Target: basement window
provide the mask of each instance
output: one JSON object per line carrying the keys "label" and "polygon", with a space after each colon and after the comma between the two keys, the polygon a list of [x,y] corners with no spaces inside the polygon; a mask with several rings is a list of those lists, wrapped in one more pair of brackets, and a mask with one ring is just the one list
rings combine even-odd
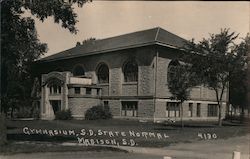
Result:
{"label": "basement window", "polygon": [[91,95],[91,88],[86,88],[86,93],[87,95]]}
{"label": "basement window", "polygon": [[75,94],[80,94],[80,87],[75,87]]}

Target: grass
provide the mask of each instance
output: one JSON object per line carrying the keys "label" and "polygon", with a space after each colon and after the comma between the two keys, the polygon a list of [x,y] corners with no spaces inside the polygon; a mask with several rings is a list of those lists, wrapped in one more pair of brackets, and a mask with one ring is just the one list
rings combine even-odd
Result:
{"label": "grass", "polygon": [[80,146],[66,146],[59,144],[55,143],[39,142],[9,142],[9,143],[5,145],[0,147],[0,154],[9,155],[9,154],[24,153],[44,152],[64,152],[68,151],[72,152],[79,151],[93,151],[97,152],[102,151],[109,151],[120,152],[124,152],[126,153],[127,151],[112,147],[94,146],[84,146],[86,147]]}
{"label": "grass", "polygon": [[[224,126],[220,127],[216,126],[216,122],[192,122],[186,121],[183,130],[180,126],[180,123],[175,123],[171,125],[158,124],[151,122],[142,123],[137,121],[129,120],[125,120],[113,119],[111,120],[95,120],[91,121],[83,120],[75,120],[61,121],[57,120],[51,121],[44,121],[40,120],[32,121],[7,121],[8,134],[7,136],[9,141],[44,141],[52,143],[71,142],[77,143],[77,140],[75,136],[58,136],[36,135],[27,135],[22,132],[22,128],[26,126],[30,128],[41,129],[49,129],[56,130],[54,129],[74,130],[79,133],[81,129],[90,129],[94,131],[100,130],[115,131],[123,131],[127,132],[131,130],[137,132],[144,132],[165,133],[170,137],[165,139],[151,138],[146,139],[142,137],[126,137],[128,139],[132,139],[136,142],[138,146],[143,147],[165,147],[171,144],[179,143],[192,142],[202,140],[198,135],[198,133],[206,134],[207,133],[216,134],[218,139],[226,139],[232,137],[246,135],[250,131],[246,125],[224,122]],[[119,136],[115,138],[122,141],[123,137]],[[102,138],[107,139],[107,137],[94,137],[100,139]]]}

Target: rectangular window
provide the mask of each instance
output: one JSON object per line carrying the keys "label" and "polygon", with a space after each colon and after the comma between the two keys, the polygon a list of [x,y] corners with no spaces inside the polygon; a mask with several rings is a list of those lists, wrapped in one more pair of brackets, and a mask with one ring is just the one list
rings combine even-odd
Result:
{"label": "rectangular window", "polygon": [[61,87],[59,85],[58,90],[59,94],[61,94]]}
{"label": "rectangular window", "polygon": [[110,109],[109,106],[109,101],[105,101],[103,102],[104,104],[104,110],[109,110]]}
{"label": "rectangular window", "polygon": [[80,94],[80,87],[75,87],[75,94]]}
{"label": "rectangular window", "polygon": [[87,95],[91,95],[91,88],[86,88],[86,93]]}
{"label": "rectangular window", "polygon": [[218,116],[218,108],[217,104],[208,104],[208,117],[214,117]]}
{"label": "rectangular window", "polygon": [[180,115],[180,103],[178,102],[167,102],[166,109],[166,117],[179,117]]}
{"label": "rectangular window", "polygon": [[188,116],[191,117],[193,116],[193,103],[189,103],[189,105]]}
{"label": "rectangular window", "polygon": [[197,107],[196,116],[199,117],[201,116],[201,104],[199,103],[197,103]]}
{"label": "rectangular window", "polygon": [[59,86],[53,85],[55,86],[50,86],[49,89],[49,93],[52,94],[61,94],[61,86]]}
{"label": "rectangular window", "polygon": [[53,86],[49,87],[50,91],[50,94],[53,94],[53,87],[51,87]]}
{"label": "rectangular window", "polygon": [[138,114],[138,102],[136,101],[122,101],[122,108],[121,115],[124,116],[132,116],[136,117]]}
{"label": "rectangular window", "polygon": [[57,86],[53,86],[53,92],[54,94],[58,94],[57,90]]}

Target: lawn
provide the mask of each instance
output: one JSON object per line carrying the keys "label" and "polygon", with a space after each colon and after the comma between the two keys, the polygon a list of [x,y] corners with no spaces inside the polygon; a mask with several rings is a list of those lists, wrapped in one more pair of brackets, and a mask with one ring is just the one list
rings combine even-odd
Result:
{"label": "lawn", "polygon": [[[241,136],[247,134],[249,130],[246,125],[238,124],[233,124],[228,122],[224,122],[224,126],[220,127],[217,127],[215,122],[185,122],[185,127],[181,129],[179,122],[171,125],[159,124],[151,122],[141,122],[133,120],[125,120],[114,119],[110,120],[97,120],[93,121],[81,120],[75,120],[61,121],[57,120],[51,121],[44,121],[40,120],[30,121],[7,121],[8,136],[7,136],[9,141],[41,141],[55,143],[69,142],[78,144],[79,138],[96,139],[94,144],[112,145],[106,142],[101,143],[101,140],[105,141],[113,139],[117,140],[114,145],[117,146],[117,144],[124,146],[156,147],[165,147],[171,144],[197,141],[198,140],[208,140],[225,139],[236,136]],[[23,132],[23,128],[27,127],[28,132],[32,133],[32,130],[72,130],[76,133],[73,135],[52,135],[36,134],[28,135]],[[147,137],[143,136],[141,132],[148,133]],[[83,129],[88,133],[80,135]],[[126,136],[122,136],[121,132],[125,132]],[[130,132],[134,132],[134,136],[130,134]],[[149,136],[150,133],[155,135]],[[139,133],[137,137],[135,133]],[[161,135],[157,137],[157,133]],[[130,142],[131,138],[133,142]],[[117,135],[114,133],[117,132]]]}

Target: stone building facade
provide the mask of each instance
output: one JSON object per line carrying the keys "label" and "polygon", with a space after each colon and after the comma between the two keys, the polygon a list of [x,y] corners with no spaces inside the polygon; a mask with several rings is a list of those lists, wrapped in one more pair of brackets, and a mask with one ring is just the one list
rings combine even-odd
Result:
{"label": "stone building facade", "polygon": [[[171,95],[169,91],[167,81],[169,69],[172,63],[183,53],[180,48],[185,44],[185,39],[180,37],[160,28],[151,29],[132,33],[101,40],[92,41],[54,55],[43,58],[36,62],[35,67],[37,74],[42,80],[41,115],[42,119],[53,119],[56,111],[64,109],[71,109],[72,113],[75,118],[83,118],[87,109],[96,105],[102,105],[109,108],[115,118],[122,118],[154,120],[154,121],[171,119],[180,120],[180,109],[179,102],[170,99]],[[217,120],[218,110],[216,103],[215,93],[211,90],[203,86],[198,86],[192,89],[190,99],[183,103],[184,112],[183,116],[185,120]],[[227,90],[224,94],[223,101],[222,115],[225,116],[225,111],[227,99]]]}

